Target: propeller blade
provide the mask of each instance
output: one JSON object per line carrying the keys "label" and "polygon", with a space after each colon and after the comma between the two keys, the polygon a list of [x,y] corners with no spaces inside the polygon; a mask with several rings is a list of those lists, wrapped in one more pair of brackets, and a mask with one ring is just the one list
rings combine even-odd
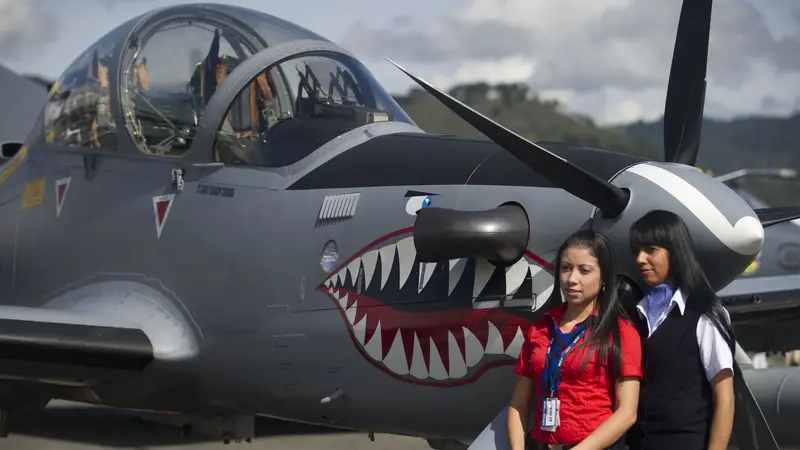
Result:
{"label": "propeller blade", "polygon": [[684,0],[681,11],[675,43],[665,104],[664,121],[664,141],[665,161],[691,165],[695,164],[699,148],[706,89],[706,77],[712,5],[712,0]]}
{"label": "propeller blade", "polygon": [[764,228],[777,224],[800,218],[800,206],[785,206],[783,207],[773,207],[756,209],[754,210],[761,223]]}
{"label": "propeller blade", "polygon": [[480,113],[411,73],[387,57],[389,62],[406,74],[443,104],[501,147],[516,157],[529,167],[548,179],[555,185],[581,199],[597,207],[605,217],[611,218],[619,216],[626,207],[629,197],[627,192],[542,147],[528,140],[486,117]]}

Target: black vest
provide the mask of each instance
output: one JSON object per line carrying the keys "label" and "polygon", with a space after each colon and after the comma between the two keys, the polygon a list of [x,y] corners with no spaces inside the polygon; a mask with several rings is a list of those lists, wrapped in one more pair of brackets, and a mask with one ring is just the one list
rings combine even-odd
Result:
{"label": "black vest", "polygon": [[676,448],[682,450],[704,449],[707,445],[713,413],[713,395],[700,356],[700,351],[697,339],[697,326],[702,314],[686,309],[682,316],[677,304],[649,339],[646,320],[638,312],[632,316],[642,339],[642,365],[643,377],[641,387],[637,422],[628,433],[630,449],[649,449]]}

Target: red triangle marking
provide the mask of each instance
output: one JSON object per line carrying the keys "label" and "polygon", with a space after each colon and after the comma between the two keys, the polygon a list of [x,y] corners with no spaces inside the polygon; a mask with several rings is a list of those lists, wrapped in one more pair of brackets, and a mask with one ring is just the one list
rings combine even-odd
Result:
{"label": "red triangle marking", "polygon": [[64,195],[66,191],[67,185],[68,184],[64,183],[58,186],[58,201],[59,205],[63,202],[64,198]]}
{"label": "red triangle marking", "polygon": [[157,210],[157,218],[159,226],[163,226],[164,218],[165,220],[167,210],[172,199],[167,200],[159,201],[156,206]]}
{"label": "red triangle marking", "polygon": [[173,193],[168,195],[153,197],[154,218],[155,220],[157,231],[157,236],[159,239],[163,227],[168,217],[171,208],[171,204],[174,199]]}
{"label": "red triangle marking", "polygon": [[59,216],[69,188],[71,177],[66,177],[68,178],[63,178],[56,181],[56,189],[57,201],[56,205],[57,211],[57,217]]}

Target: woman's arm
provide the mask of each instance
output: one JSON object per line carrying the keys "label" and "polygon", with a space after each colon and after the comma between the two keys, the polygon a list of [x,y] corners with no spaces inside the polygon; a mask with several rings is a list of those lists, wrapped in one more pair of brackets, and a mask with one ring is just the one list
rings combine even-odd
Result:
{"label": "woman's arm", "polygon": [[[717,328],[704,314],[698,323],[697,332],[698,343],[700,347],[701,359],[713,393],[713,406],[714,410],[709,437],[709,450],[723,450],[727,449],[732,431],[734,417],[735,403],[733,380],[733,372],[734,356],[726,340]],[[730,319],[726,310],[727,327],[730,327]]]}
{"label": "woman's arm", "polygon": [[714,405],[714,411],[710,433],[708,450],[727,450],[732,430],[734,420],[735,402],[733,380],[733,376],[730,369],[723,369],[710,381],[713,389]]}
{"label": "woman's arm", "polygon": [[578,445],[574,447],[574,450],[587,450],[594,449],[601,450],[609,447],[619,440],[636,421],[640,386],[640,381],[638,377],[624,378],[616,384],[616,407],[611,416],[607,419],[586,438]]}
{"label": "woman's arm", "polygon": [[599,426],[574,449],[580,450],[597,449],[605,449],[611,446],[621,438],[636,423],[639,399],[640,383],[642,372],[642,348],[640,335],[634,326],[626,320],[620,320],[619,324],[621,360],[621,375],[617,380],[615,388],[615,406],[613,414]]}
{"label": "woman's arm", "polygon": [[518,375],[514,388],[509,407],[508,414],[508,431],[511,450],[525,450],[525,440],[527,421],[529,410],[529,406],[533,390],[533,380],[525,376]]}

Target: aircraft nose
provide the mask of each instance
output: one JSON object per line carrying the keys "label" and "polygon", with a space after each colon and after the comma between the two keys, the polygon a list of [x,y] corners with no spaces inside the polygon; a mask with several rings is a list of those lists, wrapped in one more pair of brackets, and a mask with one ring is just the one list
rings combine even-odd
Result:
{"label": "aircraft nose", "polygon": [[735,248],[740,250],[739,252],[747,255],[756,254],[761,248],[764,242],[765,236],[764,228],[758,218],[753,216],[745,216],[738,221],[733,228],[733,241],[735,241]]}

